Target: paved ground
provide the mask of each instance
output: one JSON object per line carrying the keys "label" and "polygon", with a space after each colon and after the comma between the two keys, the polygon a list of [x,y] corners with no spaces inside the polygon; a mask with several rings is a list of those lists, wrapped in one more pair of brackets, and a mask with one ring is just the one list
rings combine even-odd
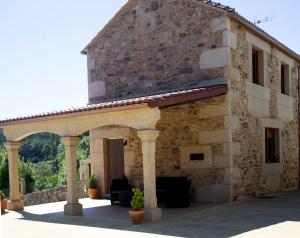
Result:
{"label": "paved ground", "polygon": [[147,223],[137,226],[132,225],[127,216],[127,210],[116,206],[111,207],[107,201],[92,201],[88,199],[80,201],[84,204],[84,217],[66,217],[62,215],[62,211],[63,203],[58,203],[27,207],[25,211],[21,213],[10,212],[3,215],[1,224],[3,229],[1,238],[42,238],[54,238],[111,237],[129,238],[144,237],[193,237],[216,238],[232,237],[239,238],[300,238],[300,192],[294,192],[278,195],[274,198],[264,199],[257,199],[249,201],[227,204],[201,204],[185,210],[181,209],[164,210],[165,217],[163,221],[155,223]]}

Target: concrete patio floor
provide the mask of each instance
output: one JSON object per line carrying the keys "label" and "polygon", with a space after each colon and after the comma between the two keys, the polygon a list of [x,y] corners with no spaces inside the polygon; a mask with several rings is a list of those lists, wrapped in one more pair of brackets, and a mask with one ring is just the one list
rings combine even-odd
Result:
{"label": "concrete patio floor", "polygon": [[216,238],[230,237],[241,238],[261,238],[270,237],[275,238],[280,237],[289,238],[300,237],[300,191],[276,195],[276,198],[262,199],[256,199],[248,201],[225,204],[211,204],[209,203],[197,204],[187,209],[163,209],[164,220],[156,223],[146,223],[138,226],[132,225],[127,215],[128,209],[119,207],[118,205],[110,206],[109,201],[103,200],[94,200],[84,199],[80,201],[84,206],[84,217],[73,217],[63,216],[62,210],[64,203],[56,203],[27,207],[22,213],[10,212],[5,214],[1,217],[2,233],[0,237],[9,238],[35,238],[39,237],[48,238],[53,237],[57,238],[64,237],[80,238],[89,236],[98,237],[133,237],[131,238],[140,237],[193,237]]}

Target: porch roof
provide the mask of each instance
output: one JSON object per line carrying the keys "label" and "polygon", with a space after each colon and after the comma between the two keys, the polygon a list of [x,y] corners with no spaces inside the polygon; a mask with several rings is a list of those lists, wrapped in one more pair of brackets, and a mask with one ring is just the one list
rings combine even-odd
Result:
{"label": "porch roof", "polygon": [[227,91],[227,85],[223,84],[224,85],[213,86],[172,92],[146,96],[132,98],[120,100],[110,101],[97,104],[86,105],[86,106],[57,111],[42,113],[34,115],[24,116],[19,117],[0,120],[0,127],[22,123],[27,122],[61,118],[84,115],[90,114],[94,113],[98,111],[112,111],[121,110],[125,108],[130,109],[130,107],[137,108],[133,106],[144,106],[152,108],[158,108],[170,106],[198,100],[211,97],[225,94]]}

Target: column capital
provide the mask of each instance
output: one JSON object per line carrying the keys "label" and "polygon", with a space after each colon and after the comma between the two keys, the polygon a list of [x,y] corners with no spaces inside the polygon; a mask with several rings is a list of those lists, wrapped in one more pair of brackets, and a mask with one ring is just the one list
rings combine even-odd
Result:
{"label": "column capital", "polygon": [[21,144],[20,142],[8,142],[4,143],[5,148],[8,150],[18,150],[20,148]]}
{"label": "column capital", "polygon": [[148,130],[138,130],[137,133],[139,138],[143,141],[155,141],[159,135],[159,131],[158,130],[154,130],[148,129],[150,130],[146,129]]}
{"label": "column capital", "polygon": [[60,139],[61,143],[65,145],[66,146],[77,146],[79,144],[80,140],[80,138],[75,136],[71,136],[69,137],[63,137]]}

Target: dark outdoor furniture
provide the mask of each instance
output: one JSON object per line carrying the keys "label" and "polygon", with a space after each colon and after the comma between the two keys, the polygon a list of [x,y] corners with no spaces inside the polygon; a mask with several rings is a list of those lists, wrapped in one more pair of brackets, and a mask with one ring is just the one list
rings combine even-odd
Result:
{"label": "dark outdoor furniture", "polygon": [[127,179],[113,179],[112,181],[112,185],[110,187],[110,196],[111,204],[114,204],[116,202],[120,202],[120,192],[131,192],[132,190],[132,186],[129,184]]}
{"label": "dark outdoor furniture", "polygon": [[123,207],[131,207],[131,202],[133,194],[133,192],[131,191],[121,191],[120,193],[119,191],[119,196],[120,206]]}
{"label": "dark outdoor furniture", "polygon": [[191,180],[190,180],[185,177],[157,177],[156,182],[158,203],[160,204],[164,204],[166,208],[185,208],[190,206],[190,194]]}

